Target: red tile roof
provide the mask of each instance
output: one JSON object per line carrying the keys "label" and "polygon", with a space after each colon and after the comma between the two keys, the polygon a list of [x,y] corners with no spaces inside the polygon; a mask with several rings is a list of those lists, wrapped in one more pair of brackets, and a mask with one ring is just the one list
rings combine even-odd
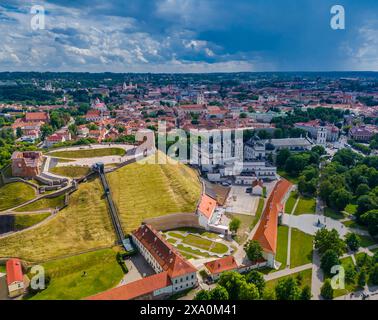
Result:
{"label": "red tile roof", "polygon": [[169,286],[172,284],[169,277],[167,272],[163,272],[130,283],[98,294],[87,298],[87,300],[129,300],[144,296],[152,293],[156,290],[164,288]]}
{"label": "red tile roof", "polygon": [[210,274],[217,274],[225,271],[234,270],[238,268],[238,266],[233,256],[228,256],[226,257],[220,258],[220,259],[205,263],[205,267],[209,270]]}
{"label": "red tile roof", "polygon": [[8,286],[16,282],[23,282],[23,275],[21,261],[18,259],[9,259],[6,264],[7,282]]}
{"label": "red tile roof", "polygon": [[181,255],[167,240],[149,225],[143,225],[133,232],[133,235],[137,238],[156,260],[164,271],[167,271],[169,276],[173,278],[189,273],[193,273],[197,271],[195,267],[184,258]]}
{"label": "red tile roof", "polygon": [[28,121],[47,121],[48,119],[48,114],[45,112],[27,112],[25,115],[25,120]]}
{"label": "red tile roof", "polygon": [[217,202],[212,198],[205,194],[206,195],[202,195],[201,201],[199,205],[198,210],[209,219],[211,218],[211,216],[216,208]]}
{"label": "red tile roof", "polygon": [[276,253],[277,242],[278,220],[278,216],[281,209],[282,211],[282,201],[286,193],[288,192],[292,185],[290,182],[284,179],[279,180],[271,193],[265,207],[263,214],[256,232],[253,237],[253,240],[258,240],[264,250],[269,252]]}

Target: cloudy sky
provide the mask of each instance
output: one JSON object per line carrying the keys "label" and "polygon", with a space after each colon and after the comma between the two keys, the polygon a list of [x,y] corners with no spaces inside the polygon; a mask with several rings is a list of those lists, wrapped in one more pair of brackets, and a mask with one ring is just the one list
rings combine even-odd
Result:
{"label": "cloudy sky", "polygon": [[[99,72],[103,71],[120,72],[229,72],[244,71],[314,71],[355,70],[378,71],[378,0],[188,0],[16,0],[0,0],[0,71],[78,71]],[[346,30],[333,30],[330,26],[331,17],[330,8],[336,4],[344,5],[346,15]],[[31,11],[33,5],[43,6],[45,13],[45,30],[33,30],[30,23],[33,18]]]}

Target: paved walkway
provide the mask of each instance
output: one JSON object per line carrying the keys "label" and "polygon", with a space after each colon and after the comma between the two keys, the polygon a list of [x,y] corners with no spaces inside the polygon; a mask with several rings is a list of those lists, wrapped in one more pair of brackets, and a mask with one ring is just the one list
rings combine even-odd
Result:
{"label": "paved walkway", "polygon": [[[306,233],[311,235],[315,235],[318,230],[324,227],[329,230],[336,229],[341,236],[345,236],[349,232],[351,232],[351,229],[347,227],[339,221],[331,218],[320,215],[315,214],[311,214],[293,215],[284,214],[283,217],[282,223],[290,227],[298,229]],[[320,225],[317,224],[320,222]]]}
{"label": "paved walkway", "polygon": [[267,281],[272,280],[286,276],[290,275],[306,270],[311,269],[312,265],[311,263],[304,265],[290,269],[291,268],[288,268],[275,272],[265,275],[264,274],[264,279]]}

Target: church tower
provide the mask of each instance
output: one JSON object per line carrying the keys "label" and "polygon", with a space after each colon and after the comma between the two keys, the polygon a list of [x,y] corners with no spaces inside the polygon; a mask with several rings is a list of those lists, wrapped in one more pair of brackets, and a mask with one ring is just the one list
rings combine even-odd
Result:
{"label": "church tower", "polygon": [[326,145],[327,135],[327,129],[324,127],[320,127],[318,131],[317,132],[317,144],[320,145]]}

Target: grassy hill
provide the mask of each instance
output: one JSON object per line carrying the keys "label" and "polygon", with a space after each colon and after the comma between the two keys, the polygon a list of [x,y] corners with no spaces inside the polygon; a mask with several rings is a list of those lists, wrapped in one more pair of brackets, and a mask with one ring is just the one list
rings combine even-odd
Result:
{"label": "grassy hill", "polygon": [[197,203],[200,197],[201,187],[197,174],[194,170],[180,163],[163,165],[153,164],[145,164],[133,163],[107,175],[114,200],[119,210],[123,226],[125,232],[129,232],[137,228],[144,219],[173,213],[188,212],[194,212]]}
{"label": "grassy hill", "polygon": [[104,190],[97,179],[80,185],[79,190],[71,195],[69,206],[61,211],[58,215],[50,220],[40,227],[17,234],[0,240],[0,257],[4,257],[13,256],[32,261],[39,261],[76,253],[103,246],[109,246],[113,244],[115,240],[114,232],[108,215],[106,201],[102,198]]}
{"label": "grassy hill", "polygon": [[7,184],[0,188],[0,211],[3,211],[19,205],[33,199],[36,196],[35,189],[29,185],[25,183],[19,182]]}

